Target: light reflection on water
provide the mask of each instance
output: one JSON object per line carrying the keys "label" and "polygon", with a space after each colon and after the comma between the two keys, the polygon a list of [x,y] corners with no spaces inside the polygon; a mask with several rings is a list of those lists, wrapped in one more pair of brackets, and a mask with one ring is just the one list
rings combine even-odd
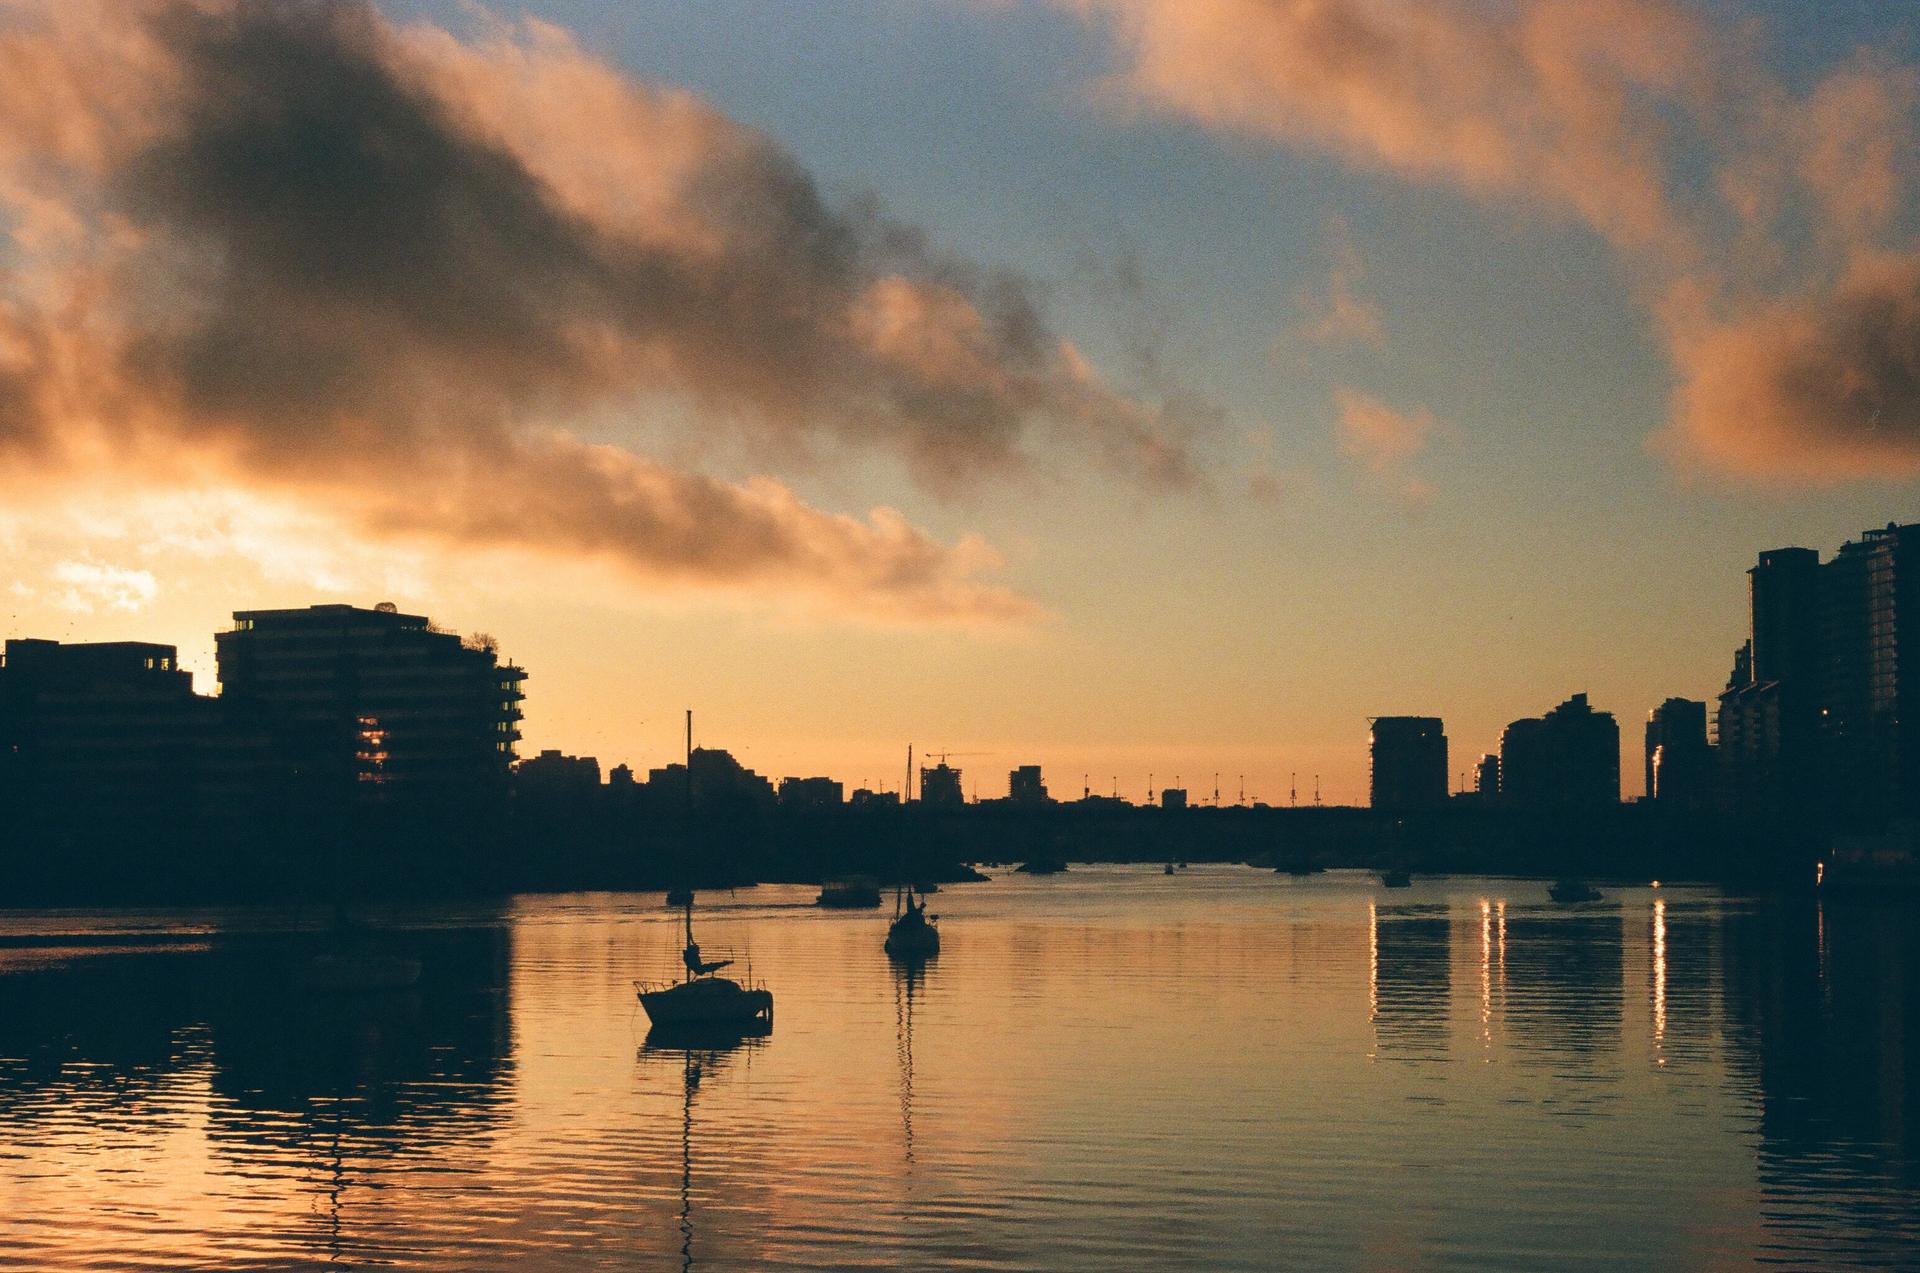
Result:
{"label": "light reflection on water", "polygon": [[1897,911],[1751,903],[1692,888],[1616,889],[1595,906],[1554,908],[1538,883],[1452,878],[1385,893],[1358,873],[1299,878],[1222,866],[1164,876],[1157,867],[1007,878],[941,892],[943,953],[912,973],[882,955],[883,915],[818,912],[807,889],[770,887],[702,897],[696,926],[710,952],[731,948],[779,1000],[773,1036],[736,1044],[649,1040],[629,983],[671,972],[680,935],[656,896],[580,895],[397,910],[383,917],[426,972],[404,995],[317,998],[290,989],[309,917],[286,911],[0,914],[0,1268],[566,1267],[1453,1268],[1900,1263],[1920,1235],[1920,1154],[1904,1103],[1916,1070],[1920,942]]}

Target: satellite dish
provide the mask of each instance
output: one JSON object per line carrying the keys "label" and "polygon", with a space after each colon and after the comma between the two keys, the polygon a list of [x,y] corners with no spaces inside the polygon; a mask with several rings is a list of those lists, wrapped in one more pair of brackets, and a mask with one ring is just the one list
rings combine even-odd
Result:
{"label": "satellite dish", "polygon": [[397,613],[397,607],[395,603],[388,601],[382,601],[375,606],[376,612],[391,614]]}

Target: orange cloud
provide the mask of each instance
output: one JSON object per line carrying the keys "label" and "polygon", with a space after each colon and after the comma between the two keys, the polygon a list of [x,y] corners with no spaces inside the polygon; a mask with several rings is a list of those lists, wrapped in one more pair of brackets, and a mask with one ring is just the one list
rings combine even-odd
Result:
{"label": "orange cloud", "polygon": [[1392,482],[1405,497],[1422,501],[1432,497],[1431,485],[1408,472],[1411,462],[1427,448],[1437,426],[1431,412],[1422,407],[1408,412],[1396,410],[1376,397],[1348,388],[1335,390],[1337,440],[1342,454],[1376,477]]}
{"label": "orange cloud", "polygon": [[1848,479],[1910,479],[1920,476],[1920,251],[1860,254],[1833,288],[1758,303],[1727,318],[1685,312],[1672,320],[1671,342],[1679,375],[1668,440],[1681,454],[1734,474],[1765,480],[1822,483]]}
{"label": "orange cloud", "polygon": [[1023,464],[1036,437],[1090,447],[1137,481],[1177,484],[1192,477],[1187,445],[1202,417],[1114,391],[1047,325],[1026,285],[933,252],[920,233],[865,206],[833,207],[791,155],[684,93],[639,83],[581,52],[564,32],[543,24],[484,23],[472,40],[429,26],[395,27],[367,4],[281,5],[249,0],[17,3],[0,18],[0,207],[16,251],[0,272],[0,450],[42,472],[116,465],[178,480],[241,480],[342,505],[367,529],[603,558],[657,582],[798,592],[891,616],[1006,620],[1033,607],[979,577],[999,560],[975,540],[942,544],[882,509],[859,521],[814,509],[771,480],[723,483],[555,432],[565,421],[687,409],[704,430],[759,443],[887,449],[930,483],[949,488]]}
{"label": "orange cloud", "polygon": [[[1751,478],[1794,482],[1919,475],[1920,396],[1914,393],[1918,242],[1900,220],[1912,194],[1920,72],[1867,52],[1799,94],[1761,63],[1749,32],[1710,29],[1703,14],[1667,0],[1529,0],[1493,7],[1448,0],[1412,5],[1386,0],[1062,0],[1108,30],[1121,53],[1120,85],[1135,100],[1215,128],[1337,154],[1357,166],[1578,219],[1618,250],[1668,347],[1678,383],[1662,445],[1680,460]],[[1383,429],[1384,416],[1343,403],[1343,445],[1365,462],[1411,444],[1418,431]],[[1365,316],[1340,305],[1339,275],[1320,318],[1329,331],[1369,331]]]}

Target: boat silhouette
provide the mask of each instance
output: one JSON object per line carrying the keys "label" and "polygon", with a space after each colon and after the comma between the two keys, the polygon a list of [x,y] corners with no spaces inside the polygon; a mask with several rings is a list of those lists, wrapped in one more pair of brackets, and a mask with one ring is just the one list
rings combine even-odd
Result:
{"label": "boat silhouette", "polygon": [[722,1034],[731,1030],[737,1038],[753,1031],[770,1032],[773,1012],[773,996],[762,986],[743,986],[733,980],[713,975],[735,962],[731,959],[704,960],[691,928],[692,904],[690,898],[684,909],[686,943],[681,954],[686,977],[676,983],[653,985],[635,981],[637,997],[655,1027],[679,1028],[700,1027]]}
{"label": "boat silhouette", "polygon": [[924,900],[916,901],[911,892],[896,889],[896,914],[890,924],[884,947],[888,955],[899,960],[927,959],[938,953],[940,942],[939,932],[934,922],[935,917],[928,914]]}

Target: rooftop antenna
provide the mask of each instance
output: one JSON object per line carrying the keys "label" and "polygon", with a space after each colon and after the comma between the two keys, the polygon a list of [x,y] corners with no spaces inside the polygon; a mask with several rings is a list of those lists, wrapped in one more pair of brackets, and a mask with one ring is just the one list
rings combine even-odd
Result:
{"label": "rooftop antenna", "polygon": [[685,795],[687,811],[691,813],[693,802],[693,793],[691,764],[693,716],[692,708],[687,708],[686,713],[685,765]]}
{"label": "rooftop antenna", "polygon": [[913,745],[909,744],[907,749],[906,772],[905,786],[903,788],[903,803],[910,801],[912,788],[913,754]]}
{"label": "rooftop antenna", "polygon": [[1316,807],[1321,805],[1320,776],[1315,774],[1314,803]]}
{"label": "rooftop antenna", "polygon": [[1114,799],[1118,800],[1117,783],[1117,775],[1112,777],[1112,794]]}
{"label": "rooftop antenna", "polygon": [[1215,770],[1214,777],[1213,804],[1217,808],[1220,802],[1219,783],[1219,773]]}
{"label": "rooftop antenna", "polygon": [[1245,806],[1246,800],[1244,774],[1239,776],[1239,790],[1238,803]]}
{"label": "rooftop antenna", "polygon": [[1154,801],[1154,775],[1150,770],[1147,795],[1147,802],[1150,806]]}
{"label": "rooftop antenna", "polygon": [[1083,799],[1090,798],[1090,775],[1083,773]]}

